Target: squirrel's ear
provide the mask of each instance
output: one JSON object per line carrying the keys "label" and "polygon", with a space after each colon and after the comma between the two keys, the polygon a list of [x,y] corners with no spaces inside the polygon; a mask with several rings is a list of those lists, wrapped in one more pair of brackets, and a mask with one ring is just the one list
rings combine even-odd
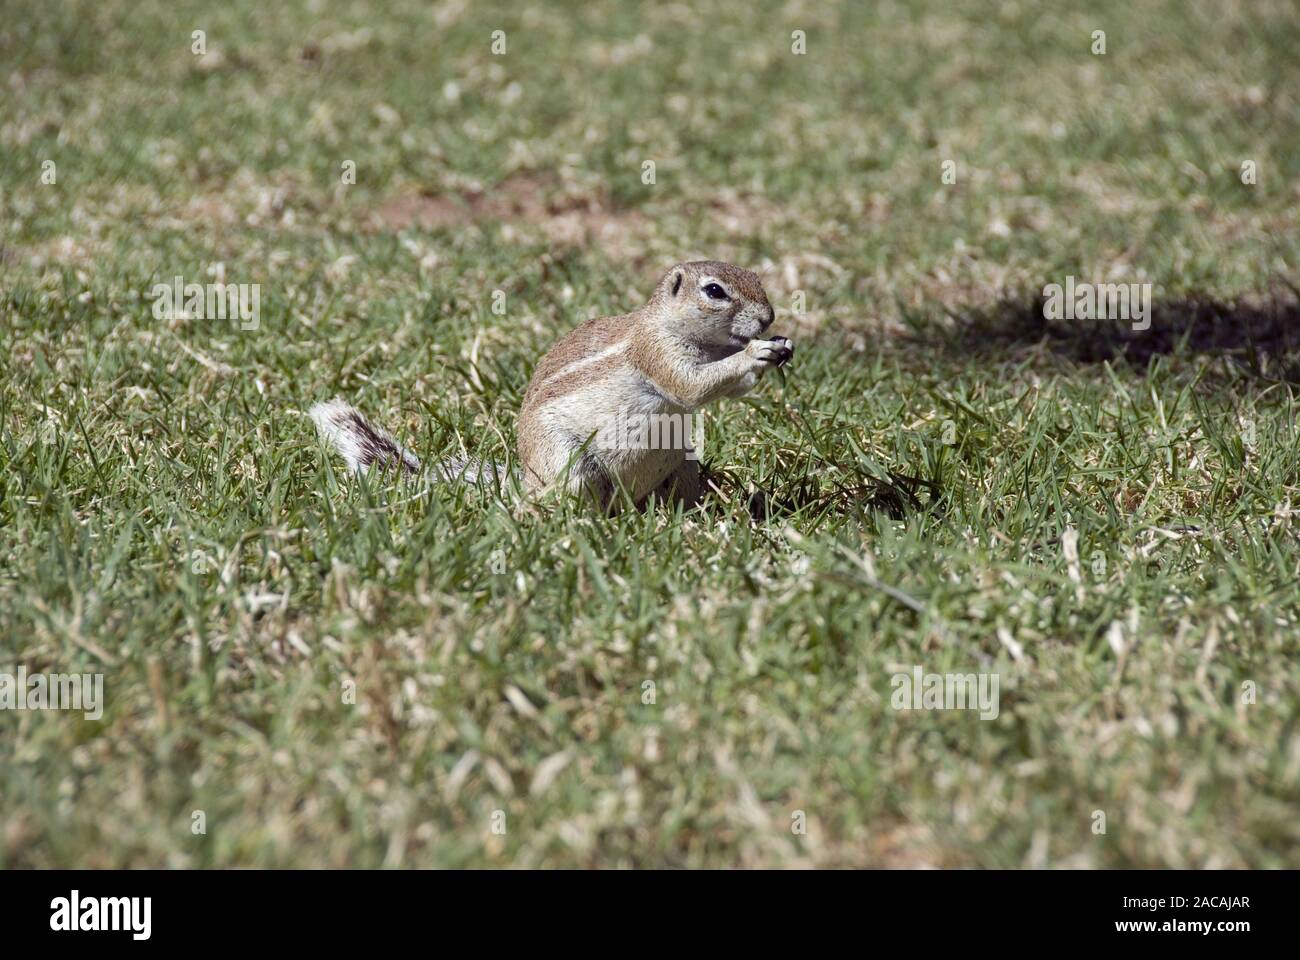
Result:
{"label": "squirrel's ear", "polygon": [[675,274],[672,287],[672,295],[675,297],[678,293],[682,283],[682,274],[680,271]]}

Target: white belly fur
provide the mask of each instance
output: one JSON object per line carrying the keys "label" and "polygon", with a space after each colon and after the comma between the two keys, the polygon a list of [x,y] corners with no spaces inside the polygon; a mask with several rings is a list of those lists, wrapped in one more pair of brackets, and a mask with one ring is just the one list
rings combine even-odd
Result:
{"label": "white belly fur", "polygon": [[674,449],[631,449],[616,440],[612,444],[596,432],[609,427],[609,437],[620,436],[615,427],[620,416],[628,420],[663,414],[681,414],[687,411],[667,400],[639,372],[625,368],[546,404],[538,413],[553,442],[545,445],[554,452],[551,466],[554,474],[560,473],[578,446],[590,439],[585,451],[600,463],[608,475],[624,486],[635,499],[640,499],[655,489],[684,462],[686,451],[679,446]]}

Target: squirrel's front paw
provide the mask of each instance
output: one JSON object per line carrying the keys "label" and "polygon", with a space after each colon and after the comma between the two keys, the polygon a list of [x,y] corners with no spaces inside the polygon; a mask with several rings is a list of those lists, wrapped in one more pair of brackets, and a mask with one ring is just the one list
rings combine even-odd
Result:
{"label": "squirrel's front paw", "polygon": [[746,349],[754,358],[764,365],[781,366],[790,360],[794,353],[794,343],[786,337],[774,337],[771,341],[753,340],[747,345]]}

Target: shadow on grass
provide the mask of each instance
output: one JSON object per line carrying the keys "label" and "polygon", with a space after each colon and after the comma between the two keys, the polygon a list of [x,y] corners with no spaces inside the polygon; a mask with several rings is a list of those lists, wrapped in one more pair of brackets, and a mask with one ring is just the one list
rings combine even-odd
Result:
{"label": "shadow on grass", "polygon": [[892,471],[886,477],[869,479],[863,482],[849,483],[836,479],[828,490],[815,476],[805,475],[778,489],[744,491],[743,486],[727,471],[712,467],[707,470],[706,481],[725,497],[741,497],[753,521],[765,523],[788,519],[796,515],[809,516],[845,515],[861,517],[871,513],[882,513],[893,519],[901,519],[911,513],[931,508],[938,500],[939,491],[931,481]]}
{"label": "shadow on grass", "polygon": [[882,513],[895,520],[902,519],[908,514],[928,509],[937,502],[938,491],[932,483],[924,479],[891,471],[888,477],[850,484],[835,480],[831,490],[825,490],[813,477],[804,477],[797,483],[772,492],[757,491],[748,499],[748,508],[753,520],[765,522],[788,518],[796,514],[863,516],[872,513]]}
{"label": "shadow on grass", "polygon": [[[949,310],[958,327],[940,336],[944,347],[964,357],[976,359],[1040,346],[1078,363],[1123,362],[1145,368],[1154,357],[1210,355],[1246,374],[1268,382],[1300,383],[1300,291],[1285,282],[1265,295],[1234,302],[1198,295],[1152,302],[1148,329],[1135,330],[1128,321],[1086,320],[1049,320],[1044,317],[1045,299],[1037,293],[968,312]],[[923,333],[917,345],[934,346]]]}
{"label": "shadow on grass", "polygon": [[[942,330],[919,325],[914,336],[899,343],[899,349],[931,355],[938,349],[965,363],[987,362],[991,368],[1011,357],[1045,350],[1079,364],[1112,362],[1144,370],[1155,357],[1213,357],[1227,369],[1264,382],[1300,385],[1300,291],[1283,280],[1270,293],[1232,302],[1201,295],[1152,302],[1148,328],[1138,330],[1128,321],[1046,319],[1042,294],[1034,293],[971,311],[947,310],[955,324]],[[725,499],[740,498],[755,522],[768,523],[796,516],[865,515],[878,512],[896,520],[923,511],[942,510],[941,492],[928,480],[883,466],[879,474],[849,484],[835,478],[829,485],[811,472],[775,489],[747,489],[728,473],[715,467],[706,476]]]}

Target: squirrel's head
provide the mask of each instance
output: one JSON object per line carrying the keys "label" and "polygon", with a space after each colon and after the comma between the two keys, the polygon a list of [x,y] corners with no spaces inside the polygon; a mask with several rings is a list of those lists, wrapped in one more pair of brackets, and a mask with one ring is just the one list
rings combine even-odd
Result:
{"label": "squirrel's head", "polygon": [[657,286],[652,302],[659,310],[660,315],[675,331],[701,343],[742,348],[766,329],[774,321],[775,314],[757,275],[740,267],[718,261],[694,261],[677,264],[666,273]]}

